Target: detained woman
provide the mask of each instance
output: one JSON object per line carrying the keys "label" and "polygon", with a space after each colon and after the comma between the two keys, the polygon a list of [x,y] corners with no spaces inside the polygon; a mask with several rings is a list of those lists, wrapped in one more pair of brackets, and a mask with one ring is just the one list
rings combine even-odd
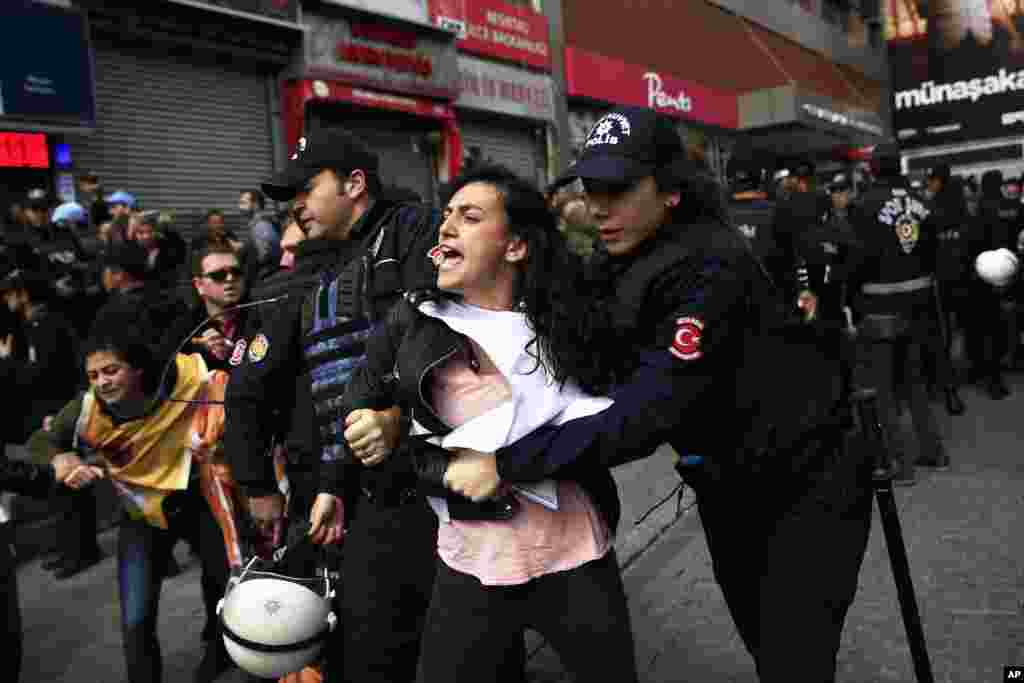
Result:
{"label": "detained woman", "polygon": [[[432,257],[439,268],[436,289],[407,296],[368,342],[367,363],[354,375],[341,408],[348,415],[346,437],[353,457],[365,466],[376,467],[390,458],[419,458],[427,449],[466,447],[489,452],[546,425],[555,425],[608,408],[612,401],[583,392],[601,390],[609,381],[590,359],[595,343],[586,329],[585,303],[575,287],[579,265],[558,231],[541,193],[503,168],[481,168],[455,182]],[[580,466],[551,481],[498,492],[504,502],[474,511],[471,503],[452,494],[429,498],[439,519],[437,576],[421,642],[418,681],[425,683],[498,680],[505,653],[528,626],[544,635],[577,680],[637,681],[630,618],[612,541],[619,514],[617,490],[607,468]],[[374,413],[397,403],[412,420],[411,434],[393,454],[370,427]]]}

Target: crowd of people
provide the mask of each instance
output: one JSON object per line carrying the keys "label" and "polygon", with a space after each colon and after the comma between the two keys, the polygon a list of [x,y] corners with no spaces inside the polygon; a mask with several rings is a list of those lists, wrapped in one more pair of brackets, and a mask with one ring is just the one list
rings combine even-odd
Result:
{"label": "crowd of people", "polygon": [[[941,399],[950,415],[961,415],[967,410],[958,387],[975,383],[995,401],[1010,395],[1003,373],[1019,363],[1022,325],[1017,304],[1022,295],[1018,278],[994,284],[978,274],[978,256],[999,251],[1014,265],[1024,250],[1024,218],[1019,179],[1005,178],[999,169],[984,172],[979,189],[973,178],[953,175],[948,165],[938,164],[922,179],[903,177],[894,151],[887,158],[876,155],[871,179],[857,185],[849,174],[841,173],[818,185],[813,166],[805,162],[762,183],[757,170],[740,170],[731,186],[730,215],[780,281],[787,282],[811,315],[858,332],[861,340],[849,350],[858,384],[879,389],[884,421],[892,436],[900,464],[897,484],[914,485],[914,464],[945,468],[950,464],[929,405]],[[900,417],[904,409],[910,411],[912,431]]]}
{"label": "crowd of people", "polygon": [[[899,429],[900,398],[910,398],[918,445],[900,453],[898,479],[913,482],[913,465],[949,466],[922,391],[929,378],[952,412],[962,412],[950,356],[950,328],[967,330],[969,355],[995,398],[1003,397],[1000,292],[973,277],[976,252],[1016,243],[1018,227],[1004,195],[983,194],[975,217],[947,168],[933,172],[932,198],[918,197],[899,173],[898,154],[879,147],[876,181],[853,201],[846,177],[835,178],[826,195],[792,182],[775,202],[754,183],[734,187],[732,207],[707,168],[688,155],[670,121],[648,109],[624,107],[600,119],[577,162],[546,193],[498,165],[473,166],[447,188],[437,207],[385,187],[375,153],[342,129],[319,130],[301,142],[284,171],[238,197],[247,228],[235,234],[220,211],[209,211],[202,232],[188,243],[175,229],[172,215],[144,208],[125,190],[104,196],[95,177],[83,178],[80,202],[55,206],[34,192],[2,235],[0,376],[22,399],[4,416],[4,442],[27,444],[38,465],[4,462],[0,486],[51,498],[63,511],[58,580],[98,562],[93,485],[108,479],[122,503],[117,558],[126,677],[133,683],[161,681],[162,661],[156,621],[161,581],[175,572],[172,547],[184,539],[200,559],[206,622],[196,630],[207,648],[193,680],[208,683],[234,665],[223,638],[254,648],[251,623],[243,640],[217,616],[217,604],[252,554],[272,563],[296,533],[321,549],[341,580],[333,606],[340,619],[316,665],[295,674],[305,681],[523,681],[527,627],[545,635],[576,679],[638,680],[629,610],[613,545],[621,507],[610,469],[672,445],[680,480],[695,491],[717,579],[762,682],[833,680],[843,622],[854,595],[870,528],[872,461],[847,445],[852,387],[877,386],[889,428]],[[5,680],[17,680],[20,641],[14,561],[4,557],[9,642]],[[289,207],[283,213],[267,210],[267,198]]]}

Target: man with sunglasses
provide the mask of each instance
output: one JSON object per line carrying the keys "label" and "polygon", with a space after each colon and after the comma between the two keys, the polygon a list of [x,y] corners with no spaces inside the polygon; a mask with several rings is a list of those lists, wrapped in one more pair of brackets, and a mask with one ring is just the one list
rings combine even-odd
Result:
{"label": "man with sunglasses", "polygon": [[718,184],[687,159],[673,122],[649,109],[624,106],[601,117],[588,136],[581,158],[562,180],[581,179],[602,243],[592,262],[593,320],[605,319],[611,329],[602,334],[602,359],[618,371],[613,406],[598,414],[537,431],[493,455],[462,450],[447,464],[443,480],[452,490],[477,500],[492,496],[500,484],[544,480],[576,461],[613,466],[645,457],[666,441],[680,454],[676,469],[695,491],[716,578],[743,641],[753,657],[762,683],[832,681],[844,618],[853,599],[871,522],[871,463],[862,454],[845,452],[842,427],[845,406],[839,363],[819,350],[816,327],[805,325],[795,303],[779,292],[736,228],[728,223]]}
{"label": "man with sunglasses", "polygon": [[[348,491],[332,490],[340,478],[343,433],[351,426],[336,423],[336,407],[354,367],[363,359],[365,337],[405,291],[430,285],[436,276],[426,253],[437,241],[438,213],[425,205],[396,202],[383,198],[377,157],[345,130],[320,128],[301,139],[285,170],[261,188],[274,201],[294,201],[292,214],[306,238],[297,252],[296,271],[302,270],[310,250],[331,252],[333,259],[308,295],[293,289],[286,300],[266,311],[264,328],[245,340],[248,348],[233,372],[227,394],[226,451],[233,473],[249,500],[252,517],[266,529],[281,520],[285,506],[269,455],[276,437],[288,433],[289,518],[312,521],[309,532],[316,543],[330,544],[338,539],[333,515],[336,496],[345,500],[345,517],[359,520],[349,526],[342,570],[345,580],[337,642],[328,647],[327,674],[330,680],[366,682],[414,680],[421,624],[432,588],[436,519],[414,491],[415,478],[410,469],[403,481],[392,466],[379,473],[367,468],[359,478],[346,477]],[[372,442],[394,442],[401,427],[397,409],[380,422],[358,426]]]}
{"label": "man with sunglasses", "polygon": [[192,248],[191,265],[194,304],[187,315],[182,315],[168,331],[161,345],[161,357],[166,358],[180,347],[183,353],[201,353],[209,368],[229,371],[240,362],[233,354],[236,344],[250,328],[258,328],[257,311],[252,308],[233,310],[247,300],[248,282],[237,252],[225,241],[204,241]]}

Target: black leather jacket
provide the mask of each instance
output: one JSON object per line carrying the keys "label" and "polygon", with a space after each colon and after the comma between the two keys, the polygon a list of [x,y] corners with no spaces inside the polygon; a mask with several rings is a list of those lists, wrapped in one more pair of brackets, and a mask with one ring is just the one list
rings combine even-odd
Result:
{"label": "black leather jacket", "polygon": [[[467,344],[465,338],[439,320],[418,312],[417,305],[424,299],[420,293],[410,293],[393,308],[385,321],[367,342],[367,360],[352,376],[341,406],[342,417],[357,409],[383,410],[397,404],[402,407],[403,420],[415,420],[433,435],[443,436],[452,430],[435,412],[429,400],[431,372]],[[368,470],[375,477],[386,476],[390,467],[398,473],[406,469],[410,458],[419,478],[421,491],[430,495],[447,495],[450,502],[455,495],[443,488],[443,479],[448,460],[447,451],[427,442],[424,437],[405,437],[399,446],[398,453],[380,465]],[[559,470],[555,478],[577,481],[587,492],[612,530],[616,528],[620,514],[620,505],[614,481],[606,466],[583,464]],[[341,468],[342,476],[351,468],[362,468],[348,451],[345,467]]]}

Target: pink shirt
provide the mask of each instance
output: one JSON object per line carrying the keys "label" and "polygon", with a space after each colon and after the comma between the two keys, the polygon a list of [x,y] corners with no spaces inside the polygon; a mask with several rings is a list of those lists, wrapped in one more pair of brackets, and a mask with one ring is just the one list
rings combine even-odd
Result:
{"label": "pink shirt", "polygon": [[[521,506],[520,512],[511,520],[498,522],[453,520],[439,524],[438,550],[440,558],[454,570],[474,576],[485,585],[517,585],[546,574],[573,569],[605,555],[610,547],[610,533],[603,519],[584,490],[574,481],[559,481],[557,486],[559,510],[555,511],[515,494]],[[469,339],[474,356],[462,351],[434,371],[432,403],[439,416],[453,428],[512,399],[508,382],[480,347]]]}

